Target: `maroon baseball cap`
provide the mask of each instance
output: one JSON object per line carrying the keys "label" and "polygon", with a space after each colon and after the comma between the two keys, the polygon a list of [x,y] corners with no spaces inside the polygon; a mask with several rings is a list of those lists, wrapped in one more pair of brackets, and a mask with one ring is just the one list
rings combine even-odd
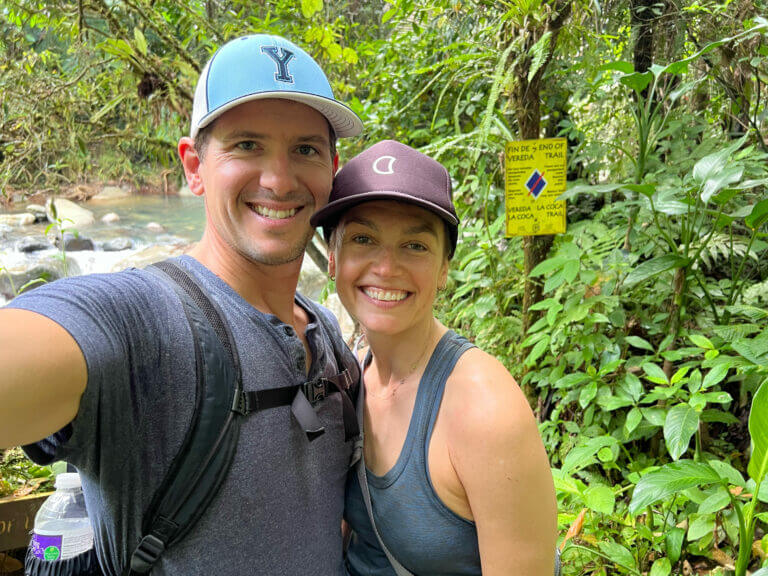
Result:
{"label": "maroon baseball cap", "polygon": [[393,200],[414,204],[432,212],[446,222],[453,252],[456,246],[459,221],[452,200],[452,186],[448,171],[440,163],[408,146],[394,140],[383,140],[348,161],[336,175],[328,204],[311,217],[312,226],[322,226],[327,239],[331,231],[336,225],[344,212],[360,203],[376,200]]}

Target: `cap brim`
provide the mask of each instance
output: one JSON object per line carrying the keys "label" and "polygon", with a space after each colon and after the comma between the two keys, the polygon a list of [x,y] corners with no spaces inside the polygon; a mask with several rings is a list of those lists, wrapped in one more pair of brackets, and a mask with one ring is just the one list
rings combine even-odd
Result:
{"label": "cap brim", "polygon": [[310,221],[312,226],[326,226],[335,224],[343,212],[361,203],[376,200],[392,200],[412,204],[430,211],[453,226],[458,226],[459,222],[458,218],[443,208],[434,204],[397,191],[373,191],[357,194],[351,197],[335,200],[313,214]]}
{"label": "cap brim", "polygon": [[314,108],[326,118],[337,136],[341,138],[358,136],[362,131],[364,125],[355,112],[345,105],[335,100],[312,94],[287,91],[274,91],[270,92],[261,92],[247,95],[227,103],[203,117],[193,131],[190,137],[195,138],[199,130],[210,124],[217,118],[230,109],[247,102],[264,99],[279,99],[299,102]]}

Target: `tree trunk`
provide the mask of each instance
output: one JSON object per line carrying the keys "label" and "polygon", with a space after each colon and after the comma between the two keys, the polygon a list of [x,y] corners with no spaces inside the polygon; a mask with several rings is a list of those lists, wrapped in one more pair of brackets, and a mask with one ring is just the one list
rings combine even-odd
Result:
{"label": "tree trunk", "polygon": [[[570,14],[572,3],[568,0],[547,3],[549,9],[548,17],[535,27],[530,24],[525,30],[511,29],[507,42],[512,42],[516,38],[523,34],[523,53],[518,56],[518,72],[510,96],[512,106],[515,111],[520,139],[539,139],[541,115],[540,108],[540,92],[543,76],[554,54],[559,33]],[[523,238],[525,280],[522,309],[524,335],[534,322],[534,312],[529,308],[542,299],[542,285],[530,277],[530,271],[546,258],[554,239],[552,235],[528,236]],[[547,57],[542,66],[529,78],[532,62],[531,49],[540,38],[548,32],[551,34]],[[524,391],[532,407],[537,407],[535,391],[529,386],[525,386]]]}

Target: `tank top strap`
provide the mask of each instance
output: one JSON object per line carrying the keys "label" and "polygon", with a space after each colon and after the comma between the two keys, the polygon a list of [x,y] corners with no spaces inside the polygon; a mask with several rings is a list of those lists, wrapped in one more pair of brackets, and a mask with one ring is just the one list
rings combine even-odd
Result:
{"label": "tank top strap", "polygon": [[[444,392],[446,382],[462,354],[475,346],[465,338],[450,330],[439,341],[422,377],[419,392],[424,395],[421,402],[417,401],[412,418],[417,424],[416,435],[413,440],[415,446],[427,446],[432,433]],[[423,460],[426,452],[425,450],[417,450],[419,460]]]}

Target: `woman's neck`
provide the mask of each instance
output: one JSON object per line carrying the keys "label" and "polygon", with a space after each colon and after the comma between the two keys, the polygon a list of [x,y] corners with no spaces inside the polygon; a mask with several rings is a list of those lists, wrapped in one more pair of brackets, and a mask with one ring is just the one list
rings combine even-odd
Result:
{"label": "woman's neck", "polygon": [[431,315],[424,323],[411,327],[406,333],[390,334],[379,334],[366,332],[366,338],[371,349],[373,368],[370,374],[366,373],[366,388],[375,388],[372,393],[402,386],[416,375],[422,373],[438,341],[448,329]]}

